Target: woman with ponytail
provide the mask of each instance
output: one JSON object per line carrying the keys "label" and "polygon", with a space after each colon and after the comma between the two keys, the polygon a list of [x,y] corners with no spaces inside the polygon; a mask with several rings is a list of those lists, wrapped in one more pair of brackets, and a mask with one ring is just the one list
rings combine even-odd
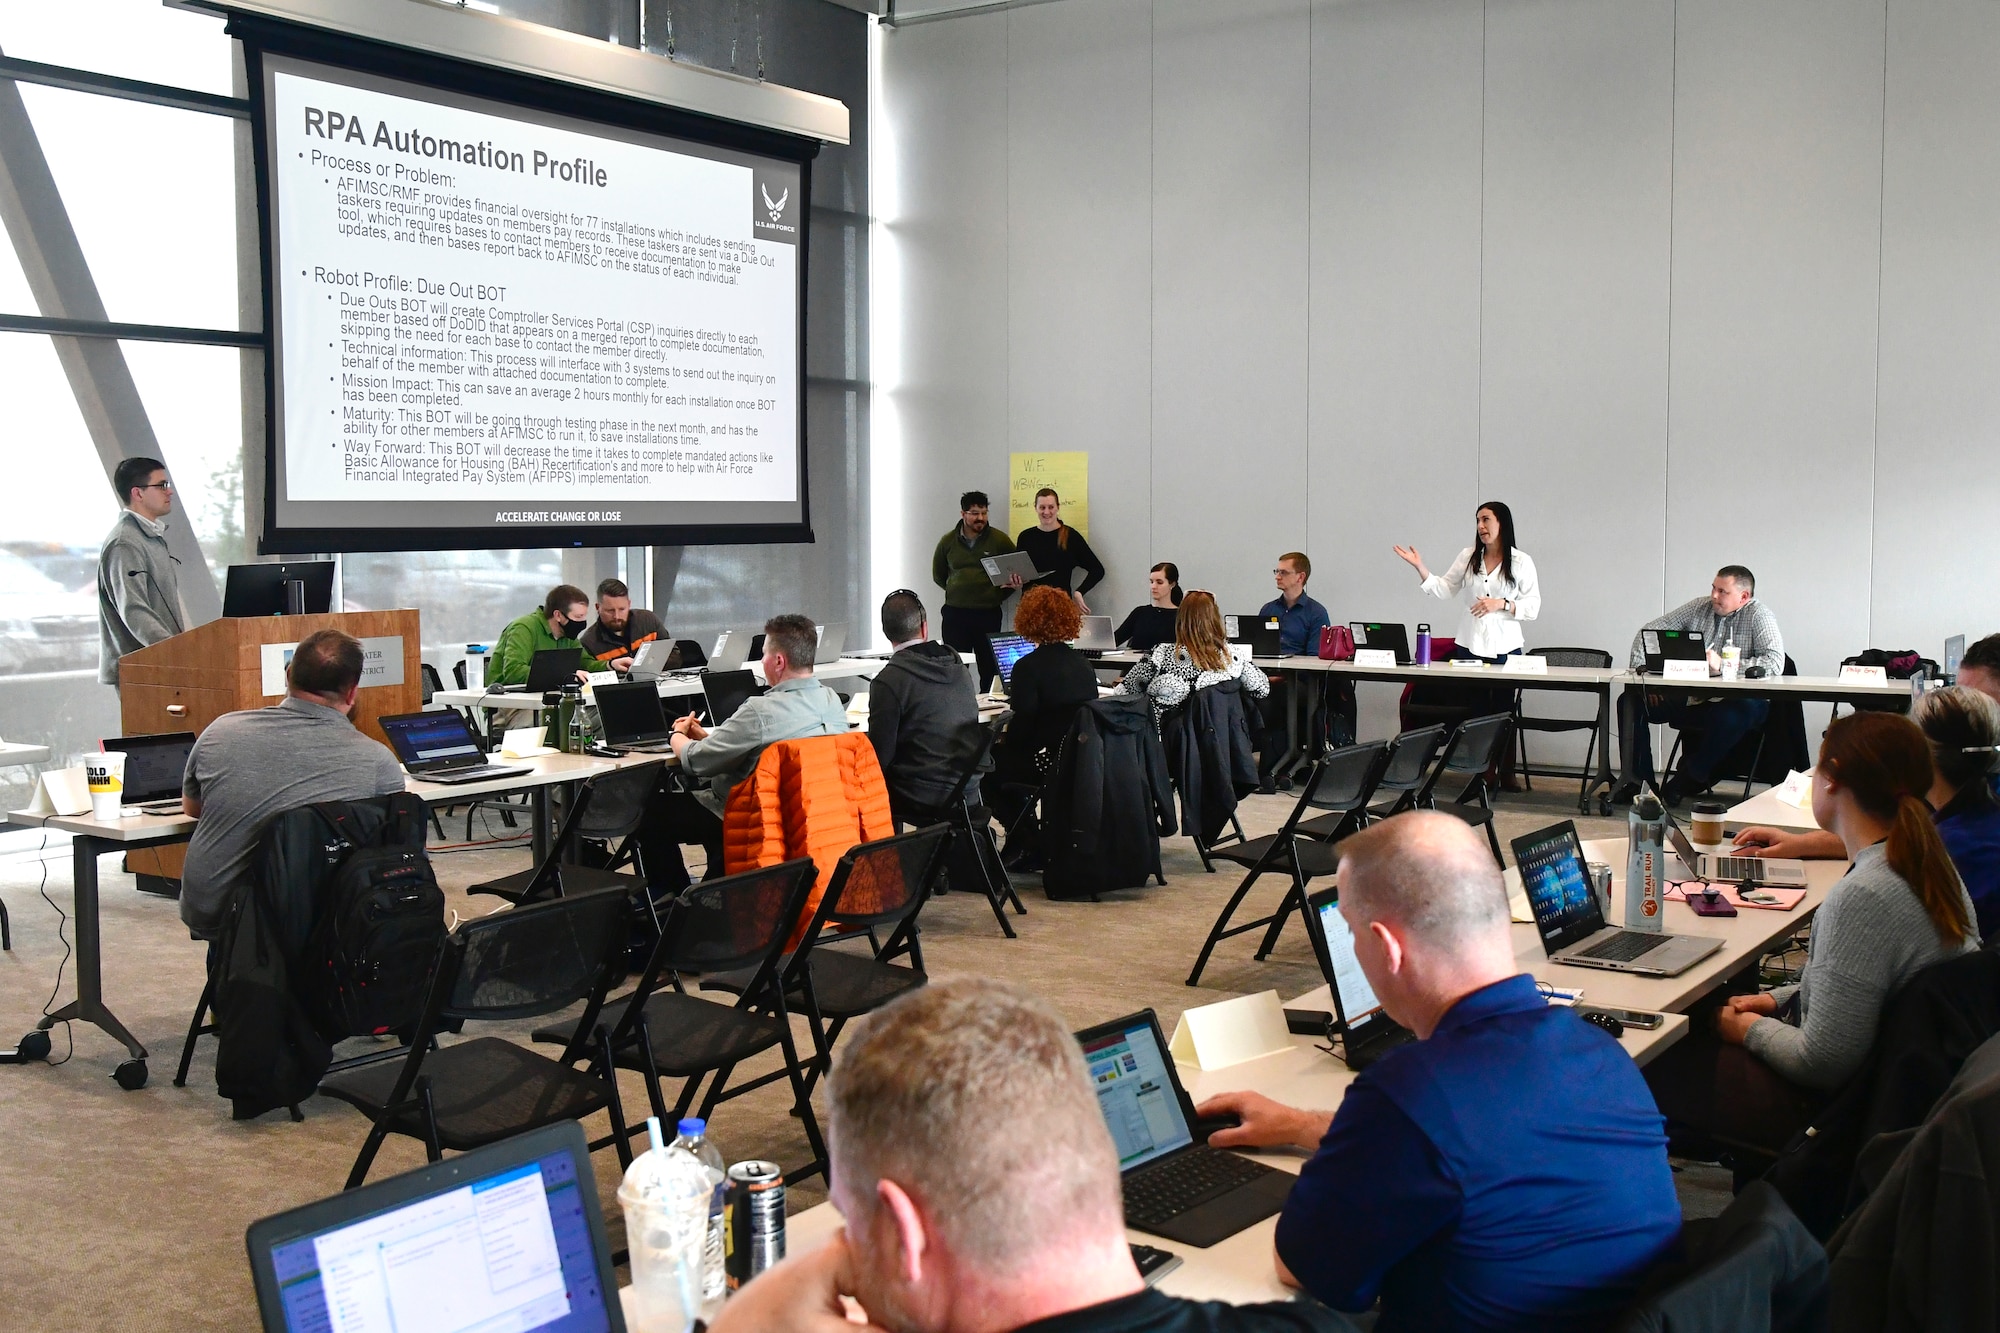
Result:
{"label": "woman with ponytail", "polygon": [[1170,561],[1153,565],[1149,574],[1149,604],[1133,609],[1115,631],[1115,641],[1122,646],[1146,652],[1163,643],[1171,643],[1175,640],[1178,610],[1183,598],[1177,566]]}
{"label": "woman with ponytail", "polygon": [[1647,1069],[1647,1078],[1671,1127],[1776,1152],[1866,1060],[1886,1001],[1919,970],[1979,946],[1974,908],[1940,837],[1926,800],[1935,779],[1930,744],[1917,725],[1899,714],[1866,712],[1836,720],[1825,733],[1812,790],[1814,818],[1841,840],[1852,867],[1828,893],[1813,921],[1808,958],[1799,984],[1759,994],[1732,996],[1715,1015],[1713,1033],[1696,1031]]}

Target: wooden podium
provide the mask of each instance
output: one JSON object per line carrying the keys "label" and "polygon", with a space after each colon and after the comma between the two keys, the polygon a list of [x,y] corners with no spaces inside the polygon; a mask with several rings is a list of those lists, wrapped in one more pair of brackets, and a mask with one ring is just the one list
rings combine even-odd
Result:
{"label": "wooden podium", "polygon": [[[198,734],[224,713],[274,705],[285,695],[281,652],[322,629],[338,629],[361,640],[370,654],[352,718],[359,729],[387,744],[376,718],[421,709],[419,613],[414,609],[214,620],[120,658],[119,669],[123,734],[137,735],[190,731]],[[133,872],[178,880],[185,848],[174,845],[129,853],[128,863]]]}

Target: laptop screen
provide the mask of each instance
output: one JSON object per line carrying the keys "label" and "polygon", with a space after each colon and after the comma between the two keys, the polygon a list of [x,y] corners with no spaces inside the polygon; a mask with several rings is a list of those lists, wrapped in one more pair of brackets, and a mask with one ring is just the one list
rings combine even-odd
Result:
{"label": "laptop screen", "polygon": [[1014,667],[1022,657],[1033,651],[1037,645],[1018,635],[1012,634],[993,634],[988,636],[997,662],[1003,685],[1011,686],[1011,675]]}
{"label": "laptop screen", "polygon": [[1329,984],[1333,988],[1342,1020],[1351,1029],[1381,1012],[1381,1005],[1356,957],[1353,932],[1339,907],[1337,892],[1326,892],[1313,897],[1314,922],[1324,951],[1321,962]]}
{"label": "laptop screen", "polygon": [[1194,1142],[1155,1025],[1149,1015],[1121,1021],[1109,1032],[1099,1029],[1082,1034],[1083,1054],[1119,1158],[1121,1171],[1129,1171]]}
{"label": "laptop screen", "polygon": [[433,711],[380,718],[380,723],[399,759],[409,769],[446,763],[471,761],[482,757],[482,752],[461,714],[448,708]]}
{"label": "laptop screen", "polygon": [[1552,953],[1602,929],[1605,923],[1592,889],[1574,824],[1567,821],[1511,841],[1523,887],[1529,900],[1545,950]]}
{"label": "laptop screen", "polygon": [[703,685],[711,726],[718,726],[727,721],[747,700],[764,692],[749,669],[732,671],[710,671],[703,676]]}
{"label": "laptop screen", "polygon": [[181,794],[187,763],[196,738],[190,731],[162,735],[109,738],[102,741],[104,751],[122,751],[126,754],[122,802],[128,805],[167,799]]}
{"label": "laptop screen", "polygon": [[284,1323],[265,1325],[294,1332],[383,1333],[411,1329],[473,1329],[605,1331],[612,1327],[600,1281],[594,1234],[581,1189],[597,1187],[594,1178],[579,1182],[573,1153],[558,1150],[529,1163],[503,1166],[481,1179],[443,1182],[437,1191],[312,1232],[267,1243]]}
{"label": "laptop screen", "polygon": [[649,681],[596,686],[593,691],[606,741],[614,745],[662,739],[670,733],[656,685]]}

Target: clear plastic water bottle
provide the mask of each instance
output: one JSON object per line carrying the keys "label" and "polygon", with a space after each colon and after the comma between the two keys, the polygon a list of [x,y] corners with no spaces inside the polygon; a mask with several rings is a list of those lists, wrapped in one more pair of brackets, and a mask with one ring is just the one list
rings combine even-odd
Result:
{"label": "clear plastic water bottle", "polygon": [[712,1194],[702,1276],[704,1320],[712,1320],[726,1293],[725,1254],[725,1200],[726,1168],[723,1156],[705,1134],[705,1120],[691,1117],[680,1120],[674,1145],[695,1157],[707,1171],[711,1180]]}
{"label": "clear plastic water bottle", "polygon": [[703,1310],[704,1260],[709,1200],[713,1192],[705,1165],[686,1151],[664,1142],[656,1119],[648,1119],[653,1149],[633,1159],[617,1194],[623,1210],[632,1277],[634,1333],[689,1333]]}

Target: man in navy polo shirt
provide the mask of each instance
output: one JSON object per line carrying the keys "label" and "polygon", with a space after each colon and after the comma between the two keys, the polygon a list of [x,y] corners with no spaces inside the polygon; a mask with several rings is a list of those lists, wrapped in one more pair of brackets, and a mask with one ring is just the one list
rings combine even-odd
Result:
{"label": "man in navy polo shirt", "polygon": [[[1331,624],[1328,611],[1305,592],[1312,565],[1306,553],[1293,551],[1279,557],[1273,573],[1279,595],[1260,607],[1259,617],[1278,619],[1280,651],[1286,655],[1312,655],[1318,651],[1321,630]],[[1272,675],[1273,688],[1261,705],[1263,728],[1259,754],[1260,790],[1268,794],[1276,791],[1275,768],[1287,755],[1289,742],[1287,719],[1291,704],[1291,693],[1294,688],[1317,689],[1317,682],[1296,681],[1289,675]],[[1306,732],[1312,731],[1309,717]]]}
{"label": "man in navy polo shirt", "polygon": [[1386,821],[1343,842],[1341,911],[1355,935],[1357,960],[1388,1013],[1423,1039],[1390,1054],[1355,1078],[1335,1114],[1294,1109],[1249,1092],[1222,1095],[1199,1107],[1200,1115],[1237,1114],[1243,1123],[1209,1139],[1218,1147],[1293,1145],[1313,1150],[1279,1220],[1275,1245],[1280,1275],[1334,1308],[1358,1312],[1382,1304],[1377,1329],[1559,1330],[1595,1328],[1631,1301],[1644,1272],[1674,1244],[1681,1222],[1661,1117],[1636,1066],[1609,1035],[1546,1003],[1514,960],[1504,884],[1480,838],[1464,822],[1437,812],[1417,812]]}

